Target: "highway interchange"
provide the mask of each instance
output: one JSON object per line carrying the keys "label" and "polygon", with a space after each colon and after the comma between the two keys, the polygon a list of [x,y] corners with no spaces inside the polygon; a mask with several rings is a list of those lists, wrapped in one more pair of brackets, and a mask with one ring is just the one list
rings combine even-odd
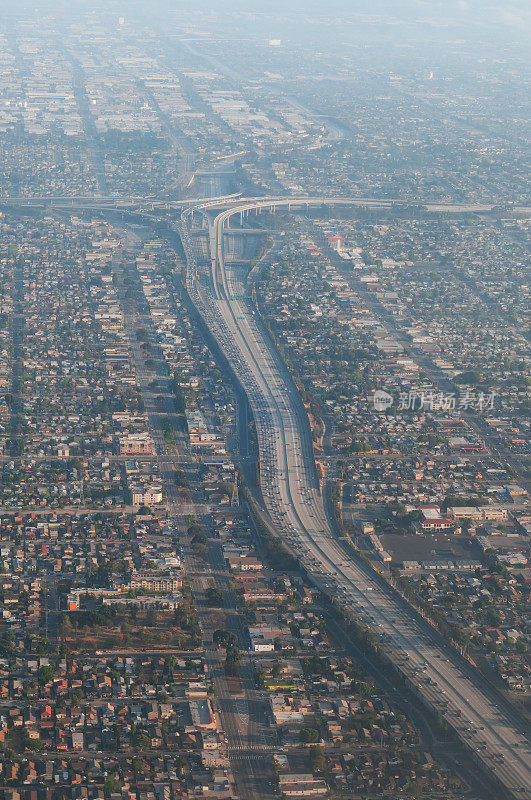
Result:
{"label": "highway interchange", "polygon": [[[187,261],[187,288],[191,298],[229,362],[247,396],[255,419],[260,455],[260,477],[263,502],[273,522],[316,584],[337,600],[378,638],[380,647],[411,684],[422,702],[441,713],[470,749],[479,763],[488,768],[508,796],[531,800],[531,753],[525,727],[490,687],[431,630],[361,562],[354,561],[335,538],[325,512],[317,478],[308,419],[299,394],[278,353],[245,294],[245,288],[224,262],[224,234],[231,217],[239,216],[242,222],[251,213],[336,204],[392,209],[396,201],[351,198],[293,197],[241,198],[234,195],[189,203],[150,200],[140,202],[135,198],[117,203],[114,198],[46,198],[45,204],[60,207],[131,211],[135,208],[149,216],[162,210],[185,209],[176,228],[182,241]],[[191,215],[198,212],[207,218],[211,264],[198,265],[188,225]],[[422,207],[427,211],[490,212],[494,207],[430,205]],[[5,204],[31,205],[40,200],[36,198],[13,198]]]}
{"label": "highway interchange", "polygon": [[[225,226],[230,217],[264,209],[272,210],[279,205],[321,205],[323,198],[268,199],[238,202],[209,220],[211,264],[205,267],[198,264],[188,226],[189,215],[196,210],[216,209],[215,201],[197,205],[184,213],[177,228],[182,240],[187,262],[187,289],[198,310],[228,360],[248,398],[255,419],[260,455],[260,485],[265,506],[273,522],[316,584],[345,607],[378,638],[380,648],[411,683],[422,702],[440,712],[474,754],[476,761],[486,767],[509,796],[531,799],[531,753],[525,729],[490,687],[481,683],[481,679],[430,628],[415,616],[401,599],[386,589],[369,568],[349,557],[335,537],[325,512],[316,472],[308,419],[299,394],[278,353],[249,300],[245,300],[245,288],[224,262],[223,242]],[[338,198],[328,202],[338,203],[353,202]]]}

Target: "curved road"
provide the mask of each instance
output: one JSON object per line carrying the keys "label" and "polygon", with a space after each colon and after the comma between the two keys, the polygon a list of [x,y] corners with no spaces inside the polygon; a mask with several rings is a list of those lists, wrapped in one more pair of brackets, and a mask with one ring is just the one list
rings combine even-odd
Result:
{"label": "curved road", "polygon": [[317,478],[308,419],[297,390],[271,341],[231,271],[224,263],[223,230],[225,223],[233,215],[276,205],[316,205],[323,200],[311,198],[288,200],[253,201],[221,212],[210,225],[211,266],[205,270],[198,266],[184,214],[179,230],[187,258],[187,285],[190,295],[228,360],[247,394],[255,418],[260,452],[261,488],[265,505],[272,519],[313,579],[326,592],[340,601],[379,638],[382,649],[412,684],[423,702],[439,711],[510,796],[531,800],[531,751],[525,733],[512,718],[509,708],[498,703],[500,698],[480,681],[458,658],[450,648],[441,647],[440,640],[432,630],[414,617],[393,593],[386,591],[365,566],[350,559],[334,536],[326,516]]}

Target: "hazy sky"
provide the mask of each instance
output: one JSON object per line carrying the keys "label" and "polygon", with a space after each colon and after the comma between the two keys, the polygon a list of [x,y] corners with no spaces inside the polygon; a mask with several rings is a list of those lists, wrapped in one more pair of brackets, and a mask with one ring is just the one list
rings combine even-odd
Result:
{"label": "hazy sky", "polygon": [[2,16],[9,18],[30,14],[37,21],[40,14],[56,13],[62,17],[70,18],[87,13],[94,8],[105,13],[145,19],[148,23],[168,19],[185,18],[200,25],[205,24],[205,15],[219,17],[219,31],[247,27],[249,32],[256,33],[262,28],[265,35],[270,34],[275,25],[288,24],[287,32],[303,18],[306,23],[301,29],[324,25],[333,26],[348,22],[371,28],[379,25],[398,40],[403,36],[410,42],[422,42],[424,36],[435,42],[461,38],[471,42],[517,45],[524,57],[531,31],[531,0],[325,0],[214,0],[0,0],[0,26]]}
{"label": "hazy sky", "polygon": [[436,21],[452,21],[475,20],[479,25],[488,22],[502,22],[508,25],[529,25],[531,21],[531,3],[527,0],[326,0],[326,4],[320,0],[192,0],[113,0],[102,2],[98,0],[0,0],[0,8],[14,12],[19,8],[44,9],[49,10],[66,8],[75,13],[76,8],[103,7],[111,10],[115,8],[124,11],[131,7],[144,8],[148,13],[154,7],[168,10],[184,10],[193,13],[194,9],[217,11],[221,14],[234,11],[247,12],[268,15],[273,14],[308,13],[321,17],[342,14],[349,16],[360,13],[374,15],[384,14],[394,19],[422,19]]}

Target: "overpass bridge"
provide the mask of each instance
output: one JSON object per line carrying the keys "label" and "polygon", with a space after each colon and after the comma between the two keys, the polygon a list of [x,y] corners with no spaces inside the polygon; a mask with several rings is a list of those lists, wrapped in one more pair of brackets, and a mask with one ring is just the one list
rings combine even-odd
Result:
{"label": "overpass bridge", "polygon": [[[393,201],[340,198],[300,197],[239,200],[209,220],[210,266],[199,265],[187,224],[194,211],[212,209],[210,204],[184,212],[179,230],[187,260],[186,284],[191,298],[231,366],[249,400],[256,426],[259,448],[261,493],[266,512],[286,543],[298,557],[310,579],[365,627],[417,696],[420,703],[441,714],[447,724],[453,728],[475,760],[495,781],[501,796],[531,800],[531,752],[526,725],[506,700],[483,680],[479,673],[430,627],[369,566],[344,549],[325,508],[316,473],[312,441],[307,414],[296,387],[265,328],[246,296],[246,287],[237,274],[226,268],[225,226],[233,216],[285,209],[310,208],[324,204],[393,208]],[[492,206],[460,206],[461,211],[488,211]]]}
{"label": "overpass bridge", "polygon": [[[141,213],[148,224],[168,220],[168,213],[182,212],[179,231],[187,259],[186,283],[191,298],[224,353],[248,397],[255,418],[260,452],[260,477],[265,509],[316,585],[344,607],[371,632],[379,647],[416,693],[420,702],[442,714],[447,724],[454,728],[479,764],[496,779],[502,796],[531,800],[531,753],[526,727],[499,694],[479,679],[478,674],[413,613],[368,567],[345,552],[326,513],[316,474],[308,417],[295,386],[273,344],[245,296],[245,288],[238,284],[239,277],[225,268],[225,231],[230,219],[237,214],[243,220],[256,213],[303,209],[327,205],[390,209],[410,205],[392,200],[318,196],[246,198],[232,196],[185,203],[170,203],[149,198],[83,198],[79,208]],[[187,223],[197,211],[207,216],[210,268],[198,265]],[[487,213],[498,207],[486,205],[422,204],[423,211],[459,213]],[[75,209],[75,198],[45,198],[43,204]],[[36,197],[11,199],[14,206],[35,203]],[[205,213],[219,211],[212,219]],[[155,214],[144,213],[147,205]],[[6,198],[0,205],[10,204]]]}
{"label": "overpass bridge", "polygon": [[0,196],[0,206],[54,206],[72,208],[141,210],[209,212],[224,208],[232,214],[240,214],[242,220],[252,213],[267,211],[302,209],[321,206],[346,206],[375,209],[411,208],[434,213],[489,213],[500,209],[514,214],[531,215],[531,207],[511,203],[501,206],[495,203],[457,203],[450,201],[435,202],[431,201],[390,198],[379,198],[323,195],[315,196],[296,195],[286,196],[242,197],[240,192],[212,198],[187,199],[173,200],[169,198],[152,196],[80,195],[55,195],[47,194]]}

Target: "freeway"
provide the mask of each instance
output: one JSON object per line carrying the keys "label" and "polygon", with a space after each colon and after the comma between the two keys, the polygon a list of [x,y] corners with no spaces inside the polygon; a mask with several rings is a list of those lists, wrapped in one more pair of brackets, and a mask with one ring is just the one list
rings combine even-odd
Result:
{"label": "freeway", "polygon": [[28,206],[41,205],[74,208],[78,207],[107,211],[115,209],[122,209],[133,210],[146,208],[146,206],[159,210],[181,208],[198,205],[218,205],[229,204],[240,198],[240,193],[235,193],[214,198],[171,200],[150,195],[142,196],[131,196],[96,194],[87,195],[26,195],[0,196],[0,205]]}
{"label": "freeway", "polygon": [[[237,214],[244,216],[250,213],[287,207],[288,209],[295,208],[314,207],[324,205],[345,205],[376,209],[408,208],[412,207],[435,213],[488,213],[501,208],[499,204],[491,203],[476,204],[472,203],[457,203],[452,201],[400,200],[393,198],[381,198],[338,196],[310,196],[302,195],[286,196],[242,197],[240,193],[230,194],[212,198],[172,200],[151,195],[133,196],[96,194],[90,195],[19,195],[0,197],[0,206],[6,205],[27,206],[40,205],[64,207],[109,210],[141,210],[147,207],[158,211],[184,209],[199,211],[214,210],[218,207],[227,206],[228,218]],[[505,209],[511,213],[529,216],[531,207],[512,204],[508,204]]]}
{"label": "freeway", "polygon": [[[420,200],[399,200],[391,198],[373,198],[345,196],[317,196],[296,195],[292,196],[273,196],[249,198],[240,197],[236,203],[229,204],[224,197],[220,203],[218,197],[210,201],[198,201],[194,204],[190,203],[190,211],[197,210],[204,211],[213,210],[216,206],[227,205],[226,211],[215,220],[218,231],[223,229],[224,225],[232,216],[239,215],[242,219],[250,213],[261,213],[261,211],[271,211],[275,213],[277,209],[284,208],[289,209],[341,205],[385,210],[386,209],[415,207],[433,213],[485,213],[492,212],[500,207],[496,204],[487,204],[459,203],[442,201],[438,202]],[[523,206],[511,206],[510,210],[515,213],[529,214],[531,209]]]}
{"label": "freeway", "polygon": [[178,227],[187,259],[187,286],[190,296],[232,367],[248,397],[255,418],[260,456],[260,484],[265,506],[274,524],[301,562],[314,582],[343,605],[378,638],[380,647],[410,683],[422,703],[439,712],[455,730],[480,764],[485,767],[508,796],[531,799],[531,752],[524,728],[495,691],[481,683],[478,675],[426,624],[415,616],[402,600],[377,579],[368,566],[349,557],[335,537],[325,512],[316,471],[308,419],[299,394],[270,338],[233,272],[225,268],[223,226],[233,215],[281,205],[319,205],[321,198],[283,198],[282,201],[258,200],[233,206],[217,215],[209,224],[211,263],[205,268],[198,264],[185,213]]}

